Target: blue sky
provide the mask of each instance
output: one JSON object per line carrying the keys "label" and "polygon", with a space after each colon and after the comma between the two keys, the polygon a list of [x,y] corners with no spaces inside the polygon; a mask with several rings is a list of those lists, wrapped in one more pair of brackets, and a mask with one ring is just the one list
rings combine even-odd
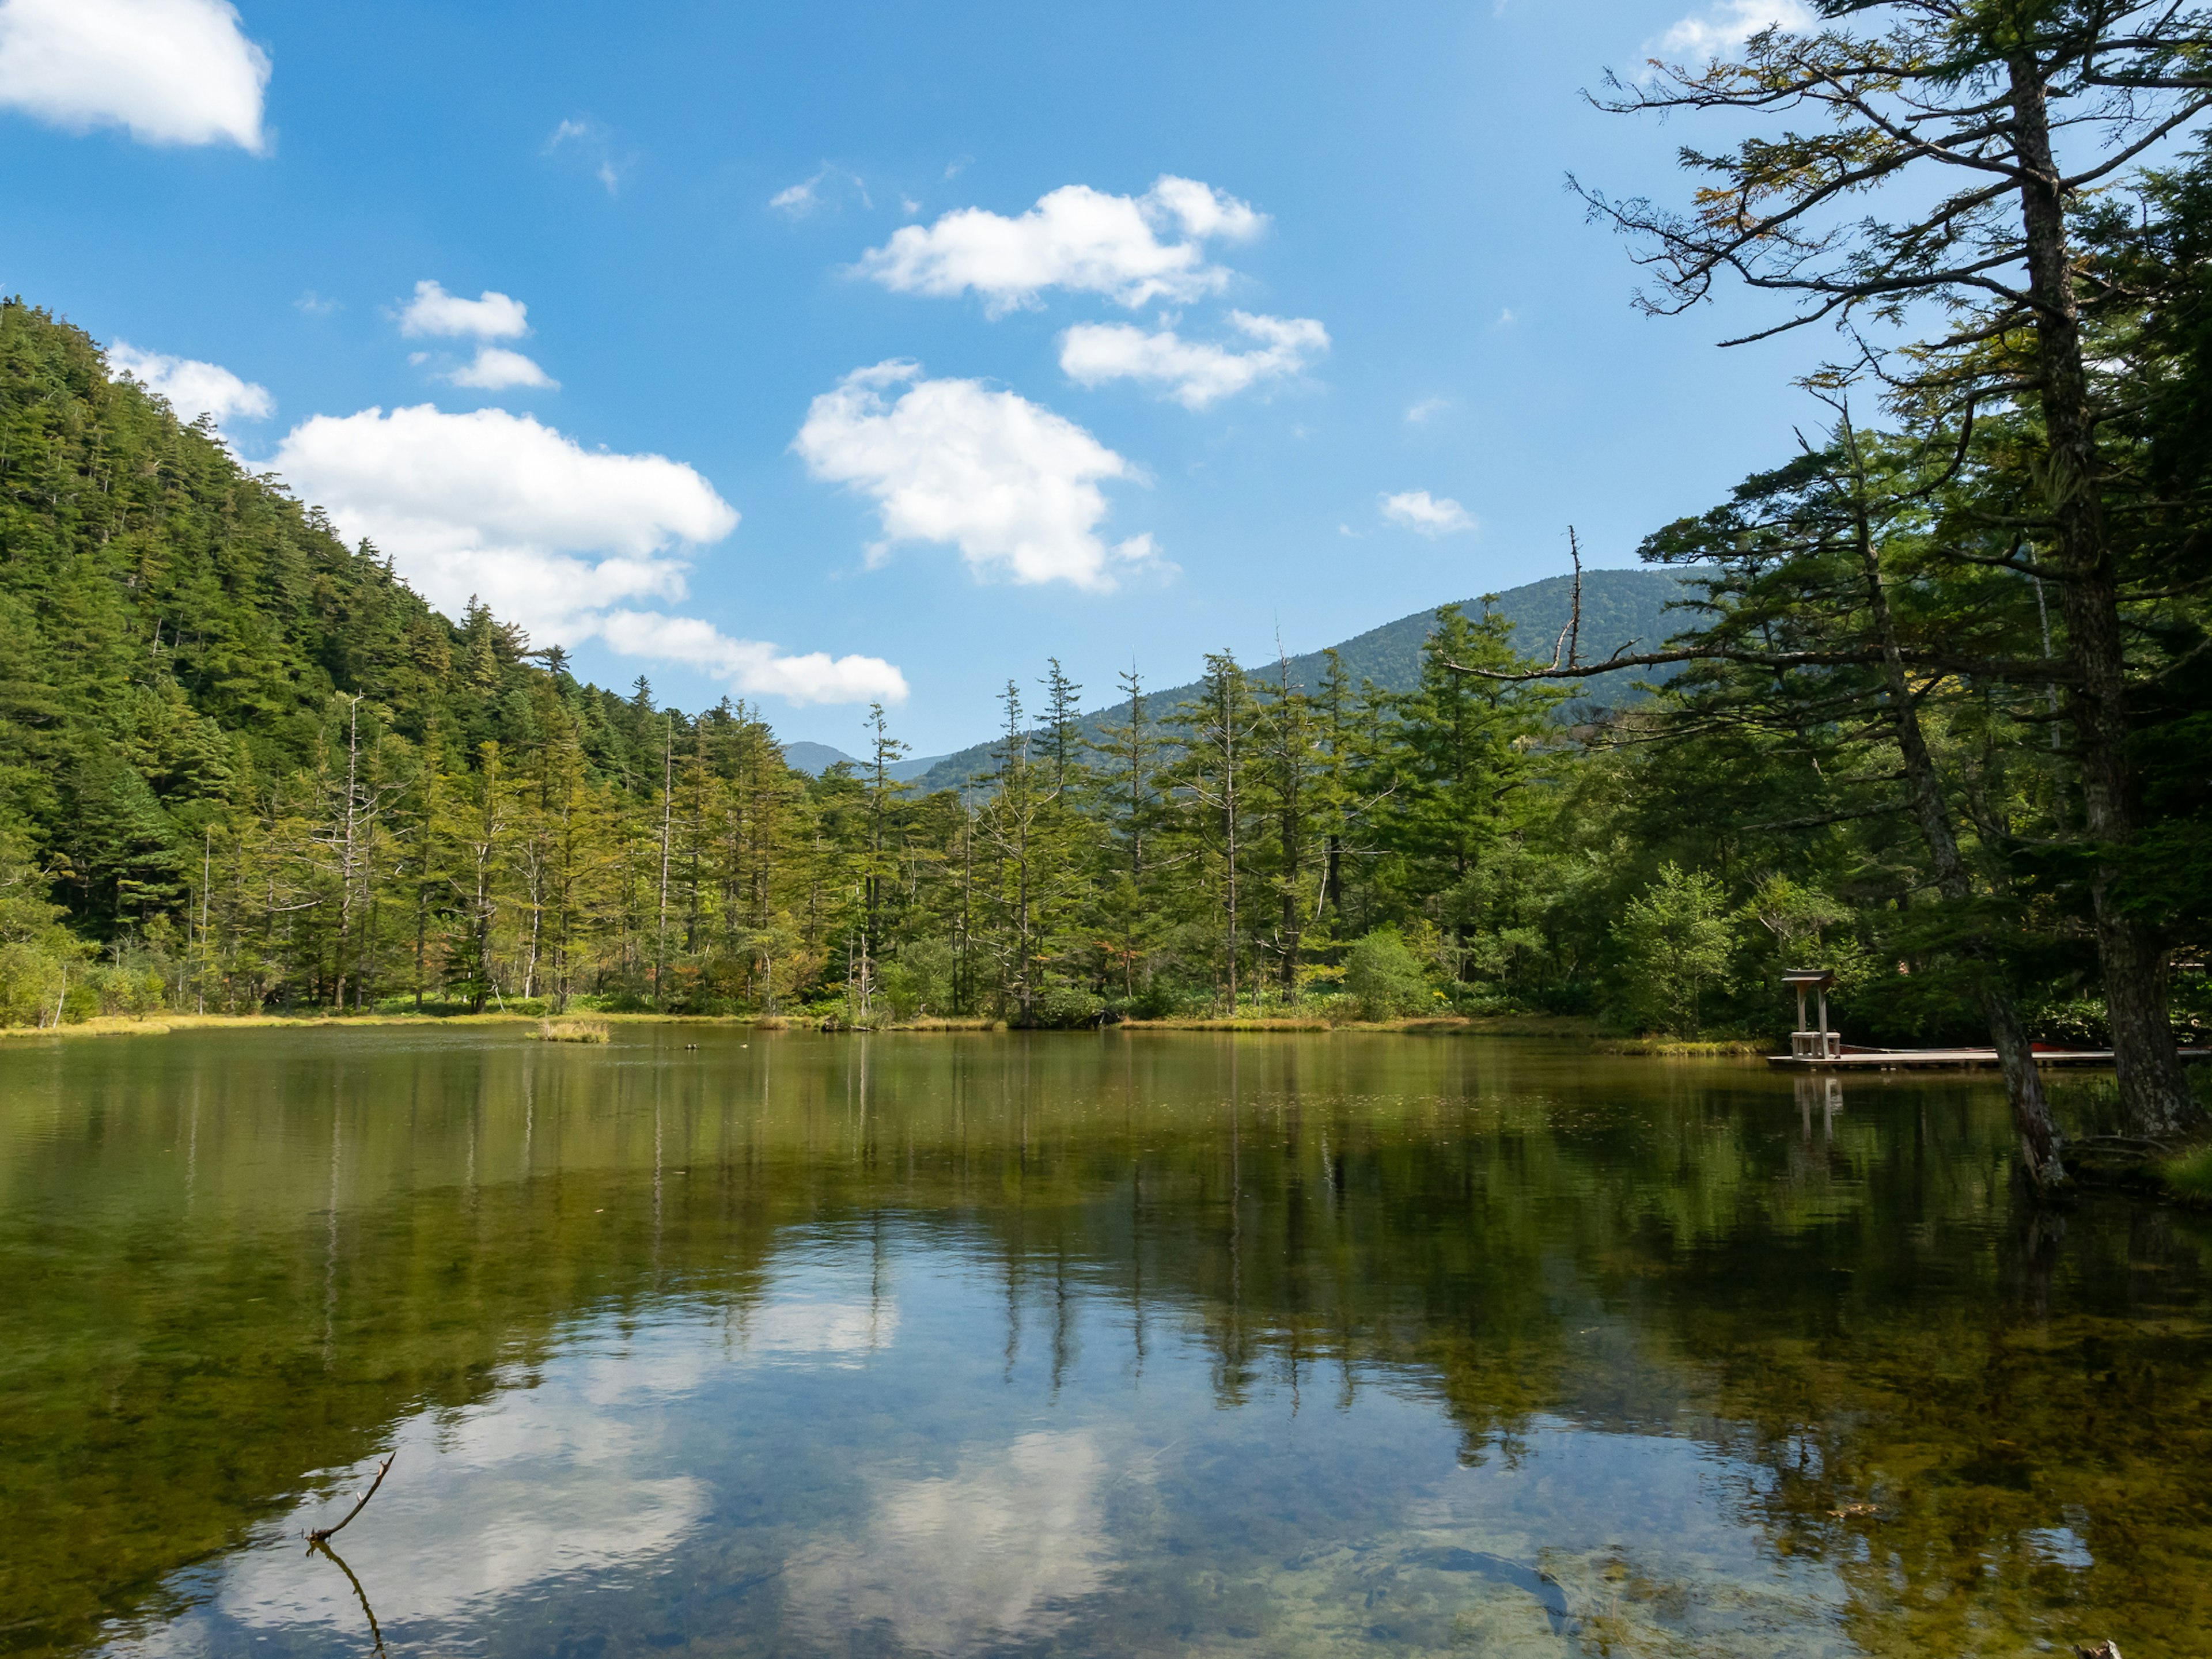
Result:
{"label": "blue sky", "polygon": [[216,408],[237,450],[386,549],[416,586],[448,609],[481,591],[606,684],[648,674],[665,701],[751,696],[783,734],[854,747],[871,696],[921,753],[988,732],[995,690],[1057,653],[1097,705],[1133,659],[1155,684],[1189,678],[1203,650],[1309,650],[1423,606],[1561,571],[1571,521],[1593,564],[1629,564],[1640,536],[1784,454],[1805,405],[1790,386],[1826,339],[1716,350],[1754,313],[1741,297],[1671,322],[1637,315],[1628,252],[1564,188],[1568,172],[1614,193],[1683,196],[1672,152],[1690,134],[1595,112],[1577,93],[1668,40],[1690,46],[1791,9],[1744,0],[1366,5],[333,6],[221,0],[0,0],[0,134],[10,187],[0,202],[0,284],[82,325],[181,404]]}

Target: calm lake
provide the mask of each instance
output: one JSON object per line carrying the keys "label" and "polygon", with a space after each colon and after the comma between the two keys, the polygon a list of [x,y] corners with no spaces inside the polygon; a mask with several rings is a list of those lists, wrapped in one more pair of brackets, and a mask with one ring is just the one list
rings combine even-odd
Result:
{"label": "calm lake", "polygon": [[[1918,1077],[1804,1084],[1753,1066],[1591,1056],[1563,1042],[1180,1034],[840,1037],[648,1025],[599,1048],[543,1045],[502,1030],[278,1030],[16,1044],[0,1049],[0,1650],[40,1653],[364,1655],[446,1655],[981,1653],[2012,1656],[2111,1636],[2132,1659],[2212,1651],[2212,1222],[2106,1196],[2039,1227],[2009,1193],[2003,1101],[1986,1083]],[[389,1479],[325,1556],[302,1548],[396,1449]]]}

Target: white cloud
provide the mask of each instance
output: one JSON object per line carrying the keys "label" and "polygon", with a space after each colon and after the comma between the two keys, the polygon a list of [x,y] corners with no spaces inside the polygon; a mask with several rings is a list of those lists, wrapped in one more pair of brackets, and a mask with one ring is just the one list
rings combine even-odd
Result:
{"label": "white cloud", "polygon": [[1171,175],[1162,175],[1143,202],[1153,204],[1177,222],[1186,234],[1200,240],[1218,237],[1233,242],[1255,240],[1265,228],[1268,217],[1238,199],[1198,181]]}
{"label": "white cloud", "polygon": [[1087,387],[1122,378],[1164,383],[1176,399],[1194,411],[1262,380],[1292,375],[1304,368],[1310,357],[1328,350],[1329,340],[1322,324],[1311,319],[1283,319],[1232,311],[1230,320],[1246,335],[1261,343],[1242,353],[1213,343],[1184,341],[1171,328],[1152,332],[1131,325],[1078,325],[1061,336],[1060,367],[1073,379]]}
{"label": "white cloud", "polygon": [[[865,253],[856,269],[893,291],[946,297],[975,290],[993,315],[1035,302],[1042,291],[1053,287],[1101,294],[1132,308],[1157,298],[1187,300],[1219,290],[1231,273],[1207,263],[1202,243],[1207,240],[1243,240],[1259,234],[1267,219],[1249,206],[1200,182],[1164,175],[1142,197],[1115,196],[1079,185],[1055,189],[1014,219],[975,207],[946,213],[929,226],[902,226],[884,246]],[[1162,232],[1186,238],[1163,241]]]}
{"label": "white cloud", "polygon": [[265,151],[262,96],[271,70],[267,54],[244,36],[237,10],[224,0],[0,0],[0,104],[73,131],[119,125],[143,143],[195,145],[229,142],[256,154]]}
{"label": "white cloud", "polygon": [[1419,400],[1408,407],[1403,417],[1407,423],[1418,426],[1425,424],[1437,416],[1449,410],[1453,405],[1453,400],[1448,398],[1438,396]]}
{"label": "white cloud", "polygon": [[599,617],[599,635],[610,647],[623,654],[683,664],[732,685],[750,696],[779,696],[794,703],[902,702],[909,689],[901,670],[881,658],[851,654],[834,659],[822,651],[799,655],[781,653],[773,645],[731,638],[702,619],[617,609]]}
{"label": "white cloud", "polygon": [[603,124],[587,117],[562,119],[546,142],[544,152],[550,155],[572,143],[610,195],[617,194],[623,173],[630,163],[618,161],[613,155],[611,134]]}
{"label": "white cloud", "polygon": [[1820,17],[1801,0],[1720,0],[1702,15],[1681,18],[1659,40],[1658,51],[1670,60],[1701,63],[1740,49],[1755,34],[1771,27],[1799,33],[1818,28]]}
{"label": "white cloud", "polygon": [[769,645],[726,638],[704,622],[633,609],[636,600],[681,601],[694,550],[728,536],[739,516],[693,468],[660,456],[589,451],[554,428],[496,408],[451,414],[428,405],[308,419],[283,438],[271,462],[302,498],[322,505],[348,538],[370,538],[413,586],[447,614],[457,617],[472,594],[541,640],[573,645],[599,636],[616,650],[684,663],[724,678],[739,690],[804,701],[893,699],[905,691],[896,670],[874,658],[785,657]]}
{"label": "white cloud", "polygon": [[794,217],[806,216],[818,204],[816,193],[817,179],[811,179],[786,188],[769,198],[769,206],[789,213]]}
{"label": "white cloud", "polygon": [[483,340],[521,337],[530,332],[525,304],[506,295],[487,289],[475,301],[448,294],[436,280],[418,281],[413,298],[400,314],[401,331],[406,336],[471,337]]}
{"label": "white cloud", "polygon": [[149,390],[165,397],[179,419],[189,422],[203,414],[211,415],[219,425],[234,418],[263,419],[274,413],[275,403],[268,390],[211,362],[140,350],[118,339],[109,345],[106,353],[112,369],[128,374]]}
{"label": "white cloud", "polygon": [[474,592],[527,627],[558,632],[563,619],[599,605],[642,596],[680,598],[687,558],[676,549],[720,541],[737,526],[738,515],[693,468],[659,456],[587,451],[551,427],[496,409],[450,414],[428,405],[308,419],[284,437],[273,462],[306,499],[320,503],[349,537],[368,536],[391,555],[419,592],[452,614]]}
{"label": "white cloud", "polygon": [[1382,495],[1382,510],[1385,519],[1429,537],[1474,530],[1476,522],[1458,501],[1448,497],[1433,497],[1427,490],[1415,490]]}
{"label": "white cloud", "polygon": [[472,362],[446,377],[457,386],[488,390],[501,390],[518,386],[557,389],[559,383],[548,375],[541,367],[527,356],[501,347],[481,346]]}
{"label": "white cloud", "polygon": [[[978,574],[1000,571],[1023,585],[1062,580],[1094,592],[1114,586],[1113,565],[1150,562],[1156,553],[1148,534],[1109,547],[1097,532],[1109,509],[1100,483],[1139,477],[1138,469],[1076,424],[1010,392],[967,380],[921,380],[920,364],[894,360],[850,374],[834,391],[816,398],[793,446],[817,477],[850,485],[877,500],[884,538],[869,555],[877,562],[896,541],[918,540],[954,544]],[[891,403],[887,390],[906,387]]]}
{"label": "white cloud", "polygon": [[821,204],[817,191],[829,173],[825,167],[807,179],[784,189],[769,198],[769,207],[786,212],[794,218],[807,216]]}
{"label": "white cloud", "polygon": [[873,207],[864,180],[858,175],[824,162],[811,176],[775,194],[767,205],[785,212],[794,219],[806,217],[827,204],[823,186],[833,184],[842,187],[848,183],[866,207]]}

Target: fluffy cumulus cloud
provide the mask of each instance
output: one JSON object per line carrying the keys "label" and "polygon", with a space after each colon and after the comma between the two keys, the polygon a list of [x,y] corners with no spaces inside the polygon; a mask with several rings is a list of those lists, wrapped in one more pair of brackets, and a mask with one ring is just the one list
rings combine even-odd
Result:
{"label": "fluffy cumulus cloud", "polygon": [[1802,0],[1722,0],[1702,15],[1686,17],[1674,23],[1658,42],[1658,52],[1671,61],[1701,63],[1740,49],[1753,36],[1771,27],[1796,33],[1818,27],[1820,18]]}
{"label": "fluffy cumulus cloud", "polygon": [[793,446],[817,477],[848,485],[876,501],[884,539],[870,552],[873,562],[900,540],[927,541],[957,546],[972,570],[1028,584],[1063,581],[1095,592],[1112,587],[1116,568],[1152,561],[1155,550],[1147,534],[1109,546],[1097,530],[1109,511],[1101,483],[1139,477],[1138,470],[1081,427],[1019,396],[971,380],[923,380],[919,364],[894,361],[855,372],[814,402]]}
{"label": "fluffy cumulus cloud", "polygon": [[142,350],[118,339],[106,349],[110,366],[166,398],[179,419],[189,422],[206,414],[222,425],[237,418],[262,419],[274,412],[274,400],[267,390],[215,363]]}
{"label": "fluffy cumulus cloud", "polygon": [[237,11],[225,0],[0,0],[0,104],[70,131],[119,126],[143,143],[195,145],[232,143],[256,154],[265,150],[262,98],[271,70],[268,56],[244,35]]}
{"label": "fluffy cumulus cloud", "polygon": [[1284,319],[1231,311],[1231,322],[1255,344],[1241,352],[1216,343],[1184,340],[1172,328],[1152,331],[1129,324],[1078,325],[1061,336],[1061,369],[1079,383],[1091,387],[1115,379],[1128,379],[1159,384],[1187,408],[1196,410],[1262,380],[1295,374],[1329,346],[1328,336],[1320,321],[1309,319]]}
{"label": "fluffy cumulus cloud", "polygon": [[883,659],[856,654],[834,659],[822,651],[796,655],[780,653],[771,645],[727,637],[704,620],[618,609],[600,617],[599,633],[608,645],[624,654],[682,664],[757,696],[773,695],[797,703],[898,702],[905,699],[908,688],[901,671]]}
{"label": "fluffy cumulus cloud", "polygon": [[399,313],[401,331],[404,336],[472,338],[480,343],[473,360],[442,376],[456,386],[488,392],[517,388],[557,389],[559,384],[527,355],[489,342],[524,337],[530,333],[526,304],[507,295],[486,289],[474,301],[448,293],[434,280],[418,281],[413,296]]}
{"label": "fluffy cumulus cloud", "polygon": [[508,349],[487,345],[480,349],[471,362],[447,376],[456,386],[493,391],[520,386],[557,390],[558,383],[529,356]]}
{"label": "fluffy cumulus cloud", "polygon": [[1382,516],[1394,523],[1430,537],[1474,530],[1476,522],[1458,501],[1448,497],[1434,497],[1425,489],[1384,495],[1382,499]]}
{"label": "fluffy cumulus cloud", "polygon": [[863,255],[859,271],[894,291],[945,297],[975,291],[994,315],[1031,303],[1051,287],[1100,294],[1132,308],[1159,298],[1184,301],[1217,291],[1229,281],[1228,271],[1206,261],[1206,240],[1244,241],[1260,234],[1267,220],[1249,205],[1198,181],[1164,175],[1143,197],[1115,196],[1083,185],[1063,185],[1015,218],[974,207],[947,213],[931,224],[903,226],[883,246]]}
{"label": "fluffy cumulus cloud", "polygon": [[434,279],[417,282],[413,297],[400,313],[401,332],[410,337],[473,337],[481,340],[519,338],[530,333],[526,305],[507,295],[487,289],[473,301],[449,294]]}
{"label": "fluffy cumulus cloud", "polygon": [[744,693],[830,702],[904,696],[897,670],[877,659],[781,655],[770,646],[723,637],[705,623],[635,610],[638,600],[680,601],[694,550],[728,536],[739,516],[693,468],[660,456],[588,451],[553,428],[498,409],[451,414],[428,405],[308,419],[282,441],[272,463],[303,498],[323,505],[345,536],[372,539],[428,600],[455,616],[472,594],[540,638],[572,645],[598,636],[617,649],[683,662],[722,677]]}

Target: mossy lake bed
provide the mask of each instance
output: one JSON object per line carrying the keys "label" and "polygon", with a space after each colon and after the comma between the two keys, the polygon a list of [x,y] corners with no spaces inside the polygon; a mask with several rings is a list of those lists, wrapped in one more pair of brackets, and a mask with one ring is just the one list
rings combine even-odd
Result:
{"label": "mossy lake bed", "polygon": [[[10,1339],[0,1358],[0,1647],[21,1652],[362,1653],[372,1610],[386,1651],[2027,1654],[2110,1637],[2133,1656],[2212,1646],[2212,1219],[2125,1193],[2088,1191],[2060,1218],[2027,1208],[2010,1183],[2004,1102],[1984,1077],[1892,1077],[1814,1087],[1729,1057],[1650,1058],[1528,1037],[1436,1042],[1370,1031],[823,1034],[613,1018],[605,1043],[532,1041],[537,1022],[173,1030],[161,1042],[44,1042],[0,1049],[0,1268],[9,1284]],[[343,1516],[387,1454],[390,1476],[325,1558],[300,1537]]]}

